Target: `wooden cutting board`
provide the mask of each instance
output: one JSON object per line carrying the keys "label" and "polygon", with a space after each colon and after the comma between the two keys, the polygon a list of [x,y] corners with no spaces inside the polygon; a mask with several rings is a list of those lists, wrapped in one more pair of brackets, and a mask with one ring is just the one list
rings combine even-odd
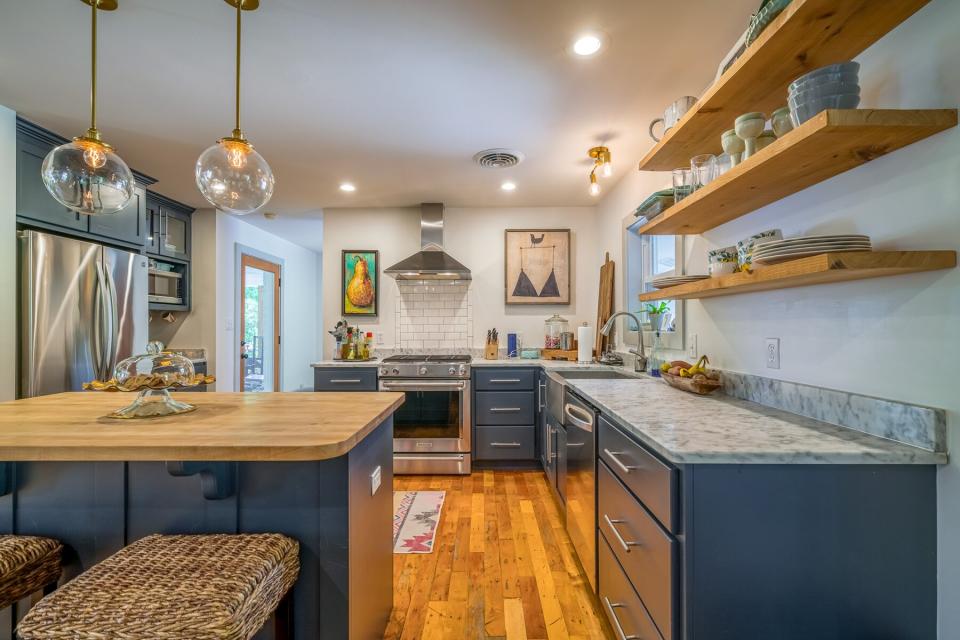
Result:
{"label": "wooden cutting board", "polygon": [[600,278],[598,300],[598,308],[595,341],[596,357],[600,357],[608,345],[609,337],[601,334],[600,330],[613,313],[614,301],[614,271],[615,263],[610,259],[608,251],[605,255],[605,261],[600,270]]}

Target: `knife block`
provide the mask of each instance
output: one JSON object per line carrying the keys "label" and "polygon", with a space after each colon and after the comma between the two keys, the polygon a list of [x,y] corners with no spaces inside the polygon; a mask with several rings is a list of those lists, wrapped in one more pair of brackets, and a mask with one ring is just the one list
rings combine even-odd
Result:
{"label": "knife block", "polygon": [[499,342],[487,342],[485,346],[484,355],[484,359],[489,360],[497,360],[499,357]]}

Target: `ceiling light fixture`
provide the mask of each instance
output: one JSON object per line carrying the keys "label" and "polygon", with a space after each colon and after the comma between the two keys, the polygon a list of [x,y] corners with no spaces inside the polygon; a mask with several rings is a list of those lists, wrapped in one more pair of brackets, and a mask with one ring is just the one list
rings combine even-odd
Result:
{"label": "ceiling light fixture", "polygon": [[510,181],[506,181],[501,184],[501,189],[504,191],[511,192],[516,190],[517,186],[514,182]]}
{"label": "ceiling light fixture", "polygon": [[84,135],[74,138],[72,142],[56,147],[48,153],[42,164],[41,175],[44,184],[50,194],[60,203],[71,210],[87,215],[112,214],[123,210],[134,195],[134,177],[128,166],[102,138],[96,124],[97,36],[97,17],[98,9],[110,11],[117,8],[117,0],[82,0],[91,7],[91,67],[90,126]]}
{"label": "ceiling light fixture", "polygon": [[603,43],[600,37],[595,34],[587,34],[578,38],[573,45],[573,52],[580,56],[591,56],[598,52],[602,47]]}
{"label": "ceiling light fixture", "polygon": [[599,168],[601,177],[609,177],[613,174],[612,167],[612,157],[609,148],[602,146],[597,146],[588,150],[589,157],[594,160],[594,164],[590,174],[590,195],[597,196],[600,192],[600,186],[597,180],[597,171]]}
{"label": "ceiling light fixture", "polygon": [[258,8],[260,0],[224,0],[236,9],[236,63],[235,86],[235,126],[230,136],[219,139],[216,144],[210,147],[201,154],[196,165],[196,183],[205,199],[220,210],[240,215],[252,213],[266,204],[272,196],[275,182],[273,172],[266,161],[254,148],[245,137],[240,127],[241,20],[243,11],[252,11]]}
{"label": "ceiling light fixture", "polygon": [[339,189],[344,192],[356,192],[356,186],[351,183],[343,183],[339,185]]}

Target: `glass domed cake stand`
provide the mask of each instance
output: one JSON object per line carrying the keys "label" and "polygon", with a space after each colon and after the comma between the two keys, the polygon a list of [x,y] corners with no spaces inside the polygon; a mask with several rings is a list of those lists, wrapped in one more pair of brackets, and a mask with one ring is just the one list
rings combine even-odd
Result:
{"label": "glass domed cake stand", "polygon": [[160,417],[187,413],[195,410],[196,406],[175,399],[169,394],[170,389],[184,388],[215,382],[215,376],[196,375],[192,362],[180,354],[164,352],[164,345],[159,342],[150,342],[147,347],[147,353],[130,357],[118,363],[114,370],[114,378],[108,381],[92,381],[83,385],[86,390],[114,392],[138,392],[137,396],[131,404],[107,415],[111,418],[128,419]]}

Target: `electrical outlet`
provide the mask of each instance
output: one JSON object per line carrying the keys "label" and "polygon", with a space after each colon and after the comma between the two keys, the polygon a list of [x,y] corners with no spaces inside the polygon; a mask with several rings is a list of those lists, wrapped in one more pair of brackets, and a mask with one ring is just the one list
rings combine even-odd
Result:
{"label": "electrical outlet", "polygon": [[772,369],[780,369],[780,338],[765,338],[765,351],[766,367]]}
{"label": "electrical outlet", "polygon": [[688,355],[689,359],[694,360],[698,359],[698,334],[691,334],[689,337],[688,351]]}
{"label": "electrical outlet", "polygon": [[381,466],[377,466],[374,470],[371,475],[371,495],[375,495],[377,491],[381,485],[382,479],[382,475]]}
{"label": "electrical outlet", "polygon": [[384,343],[383,333],[382,332],[378,332],[375,334],[376,338],[376,344],[379,345],[383,345]]}

